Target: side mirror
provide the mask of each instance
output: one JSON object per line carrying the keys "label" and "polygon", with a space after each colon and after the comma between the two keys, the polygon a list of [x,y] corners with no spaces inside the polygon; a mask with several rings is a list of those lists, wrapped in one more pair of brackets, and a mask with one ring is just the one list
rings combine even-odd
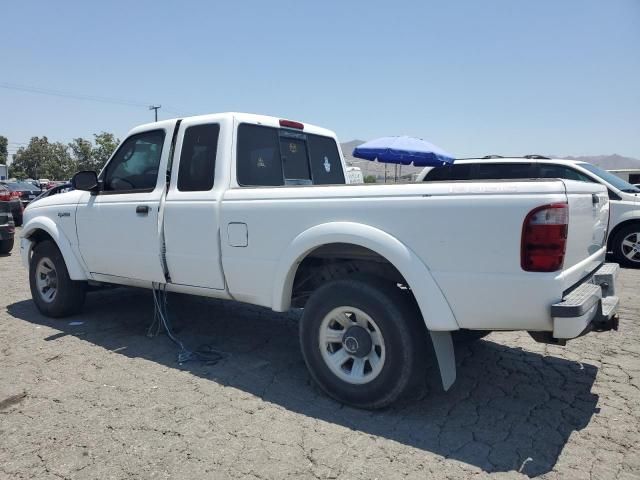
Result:
{"label": "side mirror", "polygon": [[97,176],[96,172],[92,171],[81,171],[74,175],[71,181],[74,189],[93,192],[97,192],[99,189],[99,185]]}

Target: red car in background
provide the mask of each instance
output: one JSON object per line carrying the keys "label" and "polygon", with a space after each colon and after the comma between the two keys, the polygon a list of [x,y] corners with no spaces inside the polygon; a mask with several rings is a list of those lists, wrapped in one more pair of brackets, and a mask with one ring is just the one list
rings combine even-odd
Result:
{"label": "red car in background", "polygon": [[21,198],[21,193],[17,191],[13,191],[6,185],[0,182],[0,202],[5,202],[7,205],[12,215],[15,226],[21,226],[23,222],[23,208]]}
{"label": "red car in background", "polygon": [[[29,203],[41,194],[41,190],[29,182],[15,181],[3,181],[2,183],[7,189],[11,191],[14,196],[18,198],[21,204],[23,210]],[[22,225],[22,209],[18,212],[14,210],[12,212],[16,226]]]}

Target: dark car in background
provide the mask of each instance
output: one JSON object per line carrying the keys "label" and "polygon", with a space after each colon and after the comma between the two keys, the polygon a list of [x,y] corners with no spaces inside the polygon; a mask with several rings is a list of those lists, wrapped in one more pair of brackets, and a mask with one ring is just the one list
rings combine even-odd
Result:
{"label": "dark car in background", "polygon": [[10,202],[0,200],[0,254],[4,255],[10,253],[13,248],[14,244],[15,227],[11,210]]}
{"label": "dark car in background", "polygon": [[74,188],[71,182],[65,182],[57,185],[47,190],[42,191],[42,192],[34,201],[54,195],[61,193],[66,193],[66,192],[74,190]]}
{"label": "dark car in background", "polygon": [[20,192],[15,192],[11,190],[5,185],[2,183],[0,183],[0,202],[4,202],[8,204],[8,208],[11,213],[16,226],[22,226],[23,208],[20,196]]}
{"label": "dark car in background", "polygon": [[[33,200],[43,192],[41,190],[28,182],[15,181],[17,182],[2,182],[6,187],[17,194],[19,194],[19,198],[22,204],[23,209]],[[15,222],[18,224],[23,222],[19,222]]]}

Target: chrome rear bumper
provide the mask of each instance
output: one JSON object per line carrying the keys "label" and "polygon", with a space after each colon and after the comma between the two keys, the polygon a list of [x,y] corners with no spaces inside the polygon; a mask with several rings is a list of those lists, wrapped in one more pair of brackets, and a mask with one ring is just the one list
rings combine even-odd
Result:
{"label": "chrome rear bumper", "polygon": [[615,294],[615,285],[617,276],[619,272],[619,265],[614,263],[605,263],[591,277],[564,297],[561,302],[551,305],[551,315],[553,319],[553,339],[564,340],[578,337],[592,331],[606,331],[618,328],[618,321],[617,312],[619,299]]}

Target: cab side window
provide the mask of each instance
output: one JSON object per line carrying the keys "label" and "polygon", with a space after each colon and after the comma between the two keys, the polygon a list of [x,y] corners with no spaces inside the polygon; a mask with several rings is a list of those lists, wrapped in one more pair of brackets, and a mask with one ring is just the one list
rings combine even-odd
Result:
{"label": "cab side window", "polygon": [[219,124],[205,124],[188,127],[184,134],[178,174],[178,191],[207,191],[213,188],[218,139],[220,128]]}
{"label": "cab side window", "polygon": [[127,139],[118,150],[107,166],[103,176],[104,191],[111,192],[151,192],[157,184],[160,160],[165,136],[164,130],[155,130],[134,135]]}

